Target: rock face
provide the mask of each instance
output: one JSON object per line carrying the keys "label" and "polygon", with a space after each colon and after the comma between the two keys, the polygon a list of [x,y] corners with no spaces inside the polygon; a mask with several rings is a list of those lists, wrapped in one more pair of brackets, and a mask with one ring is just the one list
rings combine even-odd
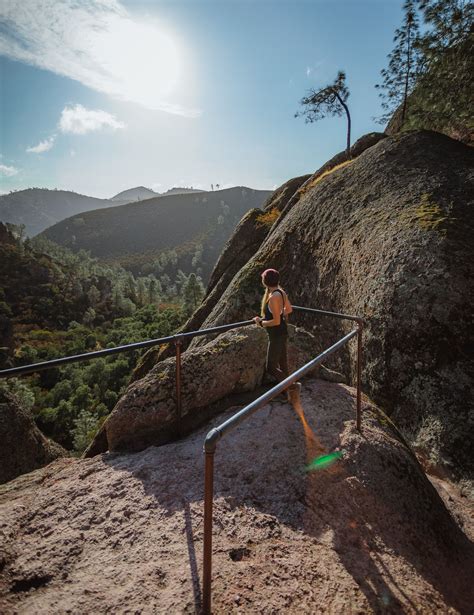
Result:
{"label": "rock face", "polygon": [[[258,308],[261,292],[259,273],[269,266],[281,271],[283,284],[294,304],[361,315],[368,319],[364,339],[364,388],[400,425],[404,430],[435,462],[444,461],[456,473],[467,474],[474,468],[472,449],[474,441],[471,410],[473,403],[473,365],[467,349],[473,347],[472,308],[474,293],[472,266],[474,259],[474,222],[473,149],[438,133],[422,131],[385,139],[364,152],[353,162],[309,184],[281,222],[273,228],[257,252],[235,276],[202,326],[213,326],[251,317]],[[348,330],[339,321],[307,317],[296,320],[315,335],[321,348],[327,347]],[[354,377],[355,347],[339,354],[342,359],[336,366]],[[191,348],[203,343],[196,339]]]}
{"label": "rock face", "polygon": [[[473,549],[415,460],[386,417],[373,405],[364,406],[364,434],[354,431],[354,389],[309,379],[303,386],[300,408],[272,402],[220,441],[216,456],[213,543],[213,613],[470,613],[473,605]],[[13,481],[0,490],[0,611],[4,613],[198,613],[202,594],[203,468],[202,446],[206,431],[228,417],[228,413],[184,440],[131,455],[108,454],[88,460],[60,460],[41,470]],[[324,470],[305,472],[310,459],[337,449],[343,457]]]}
{"label": "rock face", "polygon": [[0,390],[0,483],[4,483],[13,479],[22,474],[32,471],[49,463],[53,460],[67,453],[64,449],[44,436],[35,424],[32,416],[20,404],[15,396]]}
{"label": "rock face", "polygon": [[[332,158],[314,173],[290,179],[272,193],[263,206],[264,214],[258,209],[251,210],[244,216],[233,234],[228,241],[213,270],[207,289],[206,295],[201,305],[182,328],[183,332],[198,330],[209,315],[234,276],[255,254],[267,236],[284,218],[293,205],[300,200],[300,192],[309,183],[314,181],[324,173],[347,160],[347,154],[345,150]],[[133,382],[143,377],[160,361],[174,355],[174,348],[170,346],[149,349],[142,358],[132,376]],[[351,148],[351,158],[355,158],[387,136],[383,133],[369,133],[356,141]],[[182,347],[187,348],[189,342],[184,341]]]}
{"label": "rock face", "polygon": [[[181,385],[182,393],[182,411],[179,429],[183,434],[205,421],[215,402],[240,394],[253,391],[260,386],[263,380],[267,341],[267,333],[260,328],[251,326],[227,332],[197,348],[185,352],[182,356]],[[175,358],[169,358],[155,366],[145,377],[131,385],[115,407],[91,446],[87,456],[106,451],[140,451],[152,444],[161,444],[177,437],[178,429],[176,407],[175,376],[176,365]],[[318,347],[315,338],[303,330],[290,326],[289,357],[290,364],[296,369],[318,354]],[[224,401],[217,409],[221,411],[226,405]]]}
{"label": "rock face", "polygon": [[[305,190],[307,186],[311,184],[324,174],[328,173],[332,169],[341,165],[348,161],[347,151],[343,150],[337,154],[311,175],[299,179],[304,179],[293,193],[290,198],[286,198],[284,203],[279,205],[279,209],[281,214],[275,223],[274,227],[278,226],[285,217],[288,212],[299,200],[301,196],[301,192]],[[385,133],[372,132],[365,135],[357,140],[350,148],[350,161],[356,158],[365,151],[376,144],[387,136]],[[273,200],[279,201],[279,192],[295,180],[290,180],[275,192],[273,197],[268,198],[270,203]]]}
{"label": "rock face", "polygon": [[[274,192],[267,200],[262,210],[256,208],[249,211],[242,219],[231,237],[226,244],[212,272],[203,302],[182,328],[183,333],[199,329],[216,304],[236,273],[240,270],[257,251],[270,231],[274,220],[273,212],[281,212],[302,184],[312,176],[306,175],[289,180]],[[132,376],[133,381],[140,379],[147,374],[154,365],[174,354],[174,349],[171,345],[165,347],[150,349],[141,359]],[[186,348],[190,343],[184,339],[182,346]]]}

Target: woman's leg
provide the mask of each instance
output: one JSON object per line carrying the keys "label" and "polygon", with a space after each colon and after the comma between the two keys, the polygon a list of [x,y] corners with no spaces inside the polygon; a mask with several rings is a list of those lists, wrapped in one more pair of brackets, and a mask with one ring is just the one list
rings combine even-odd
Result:
{"label": "woman's leg", "polygon": [[280,382],[288,376],[287,343],[287,336],[276,336],[273,338],[270,337],[267,352],[266,371],[278,381]]}

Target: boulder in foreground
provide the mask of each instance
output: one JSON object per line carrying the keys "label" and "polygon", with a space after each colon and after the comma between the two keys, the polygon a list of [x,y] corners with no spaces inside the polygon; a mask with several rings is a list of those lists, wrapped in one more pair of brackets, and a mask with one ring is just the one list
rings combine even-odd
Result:
{"label": "boulder in foreground", "polygon": [[[171,357],[159,363],[143,378],[131,384],[110,415],[85,456],[89,456],[106,451],[139,451],[153,444],[162,444],[176,438],[179,433],[186,433],[203,423],[211,412],[221,411],[232,403],[233,396],[253,391],[261,385],[264,374],[267,340],[267,333],[254,325],[226,332],[202,346],[183,353],[181,375],[182,407],[180,424],[178,425],[176,407],[176,359]],[[293,369],[301,366],[320,352],[314,337],[303,330],[290,325],[289,346],[289,361]],[[213,404],[222,401],[221,408],[213,409]]]}
{"label": "boulder in foreground", "polygon": [[49,463],[58,457],[66,455],[66,451],[61,446],[45,437],[37,427],[31,414],[21,406],[20,401],[13,395],[0,390],[0,484],[9,481],[22,474],[32,471]]}
{"label": "boulder in foreground", "polygon": [[[376,407],[365,405],[362,436],[355,429],[355,391],[345,386],[310,380],[304,383],[301,397],[305,423],[289,405],[273,402],[220,441],[216,455],[215,490],[213,609],[217,613],[470,613],[474,598],[472,583],[474,555],[470,541],[457,525],[415,459],[388,420]],[[199,610],[202,584],[203,496],[203,441],[207,430],[227,418],[228,413],[184,440],[130,455],[109,454],[86,460],[58,460],[48,467],[5,485],[0,496],[0,529],[1,535],[0,612],[56,612],[90,613],[131,612],[193,613]],[[304,469],[314,458],[337,449],[344,456],[323,470],[308,472]]]}

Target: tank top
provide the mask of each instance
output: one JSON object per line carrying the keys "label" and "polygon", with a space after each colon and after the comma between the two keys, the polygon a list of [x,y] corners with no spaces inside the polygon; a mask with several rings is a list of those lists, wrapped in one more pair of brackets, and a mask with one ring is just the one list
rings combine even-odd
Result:
{"label": "tank top", "polygon": [[[281,294],[283,302],[283,306],[282,311],[280,317],[280,323],[278,326],[266,327],[265,328],[269,336],[280,336],[287,335],[287,328],[286,317],[284,314],[284,295],[280,289],[275,289],[277,290],[273,291],[269,298],[275,293],[277,292]],[[264,308],[265,320],[273,320],[273,315],[270,309],[267,301]]]}

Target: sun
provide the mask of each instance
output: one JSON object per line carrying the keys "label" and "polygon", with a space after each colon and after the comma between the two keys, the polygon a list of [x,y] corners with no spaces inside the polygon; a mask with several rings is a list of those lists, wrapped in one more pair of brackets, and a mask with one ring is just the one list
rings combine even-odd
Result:
{"label": "sun", "polygon": [[148,24],[117,16],[109,21],[107,28],[91,34],[92,51],[103,71],[103,79],[118,97],[135,101],[149,108],[161,108],[164,99],[171,93],[178,83],[180,69],[177,45],[170,34],[155,24]]}

